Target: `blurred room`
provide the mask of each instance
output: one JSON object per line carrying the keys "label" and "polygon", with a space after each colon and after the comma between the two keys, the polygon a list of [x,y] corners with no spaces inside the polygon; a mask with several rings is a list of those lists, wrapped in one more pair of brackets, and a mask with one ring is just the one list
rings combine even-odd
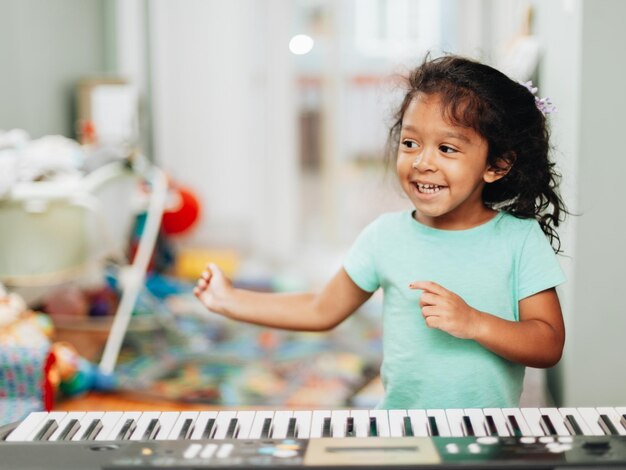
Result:
{"label": "blurred room", "polygon": [[[558,288],[568,331],[564,356],[553,370],[528,370],[522,403],[531,406],[611,406],[625,403],[626,319],[620,305],[626,258],[623,249],[626,162],[618,142],[625,125],[626,94],[623,89],[626,3],[616,0],[231,0],[0,0],[0,280],[8,293],[18,293],[31,309],[50,314],[50,341],[67,341],[78,355],[97,367],[116,312],[126,307],[130,323],[118,325],[121,351],[111,351],[107,364],[121,376],[110,392],[133,393],[137,400],[165,400],[227,406],[374,407],[382,393],[379,385],[381,296],[374,295],[361,310],[331,333],[297,334],[239,325],[204,311],[190,290],[208,260],[216,262],[239,285],[265,291],[290,292],[318,288],[341,266],[343,256],[361,230],[380,213],[410,208],[383,156],[393,111],[401,96],[400,77],[430,54],[457,53],[485,61],[520,81],[532,81],[559,109],[550,117],[555,159],[563,178],[563,196],[572,214],[560,230],[564,254],[558,257],[569,281]],[[92,382],[53,393],[58,404],[90,391]],[[90,174],[110,164],[118,165],[113,176],[102,183]],[[157,237],[161,203],[167,217]],[[54,189],[38,190],[45,181],[56,181]],[[7,310],[4,329],[13,321]]]}

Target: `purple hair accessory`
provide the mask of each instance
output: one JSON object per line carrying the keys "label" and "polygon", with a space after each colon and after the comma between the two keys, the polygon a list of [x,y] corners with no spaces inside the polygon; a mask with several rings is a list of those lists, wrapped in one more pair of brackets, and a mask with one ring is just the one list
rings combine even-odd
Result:
{"label": "purple hair accessory", "polygon": [[525,82],[518,82],[526,88],[533,94],[535,99],[535,103],[537,107],[542,113],[545,116],[552,113],[555,113],[557,110],[556,106],[554,105],[549,97],[540,98],[536,95],[538,88],[533,86],[532,81]]}

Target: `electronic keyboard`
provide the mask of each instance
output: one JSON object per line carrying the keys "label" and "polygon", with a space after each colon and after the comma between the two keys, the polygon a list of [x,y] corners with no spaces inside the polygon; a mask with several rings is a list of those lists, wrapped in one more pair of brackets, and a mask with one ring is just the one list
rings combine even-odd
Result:
{"label": "electronic keyboard", "polygon": [[367,468],[386,466],[397,468],[499,468],[506,466],[521,468],[562,468],[566,467],[609,468],[626,468],[626,407],[587,407],[583,408],[509,408],[398,410],[248,410],[157,412],[34,412],[18,423],[0,428],[0,468],[92,469],[205,468]]}

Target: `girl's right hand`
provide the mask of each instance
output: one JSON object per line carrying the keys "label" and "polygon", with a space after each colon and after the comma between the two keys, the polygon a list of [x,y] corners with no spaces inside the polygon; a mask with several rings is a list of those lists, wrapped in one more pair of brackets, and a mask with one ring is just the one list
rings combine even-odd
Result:
{"label": "girl's right hand", "polygon": [[233,290],[232,282],[226,277],[216,264],[209,263],[197,282],[196,286],[193,291],[195,296],[199,299],[206,308],[216,313],[227,314],[226,307],[227,301]]}

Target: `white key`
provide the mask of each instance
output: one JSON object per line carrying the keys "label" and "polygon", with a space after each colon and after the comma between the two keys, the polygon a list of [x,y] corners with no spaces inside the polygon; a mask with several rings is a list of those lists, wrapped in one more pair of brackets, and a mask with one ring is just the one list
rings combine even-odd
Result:
{"label": "white key", "polygon": [[[59,426],[55,432],[50,436],[50,441],[57,441],[62,433],[70,422],[74,419],[78,419],[80,423],[86,412],[68,412],[63,419],[59,422]],[[82,428],[82,421],[81,426]]]}
{"label": "white key", "polygon": [[117,440],[120,432],[125,424],[127,420],[132,419],[136,421],[141,417],[141,412],[123,412],[122,416],[112,428],[109,434],[108,440]]}
{"label": "white key", "polygon": [[462,418],[464,414],[464,409],[446,409],[446,415],[447,419],[450,430],[453,437],[462,437],[466,435],[464,427]]}
{"label": "white key", "polygon": [[436,421],[439,433],[439,436],[446,437],[451,437],[452,433],[448,424],[446,413],[444,409],[430,409],[426,411],[428,417],[434,417]]}
{"label": "white key", "polygon": [[123,412],[117,411],[111,412],[105,412],[101,418],[102,428],[100,432],[94,440],[99,441],[113,440],[111,436],[113,429],[123,414]]}
{"label": "white key", "polygon": [[350,415],[350,410],[333,410],[331,413],[331,419],[332,437],[345,437],[347,419]]}
{"label": "white key", "polygon": [[236,416],[238,420],[239,431],[237,435],[237,439],[248,439],[255,415],[255,411],[249,410],[245,410],[243,411],[238,411]]}
{"label": "white key", "polygon": [[569,431],[565,425],[564,420],[558,409],[550,407],[552,408],[540,408],[540,413],[549,417],[556,431],[558,436],[568,436],[570,435]]}
{"label": "white key", "polygon": [[388,411],[389,424],[391,437],[403,437],[405,434],[404,419],[407,415],[406,410],[393,409]]}
{"label": "white key", "polygon": [[160,429],[155,438],[155,440],[161,441],[162,440],[168,440],[170,434],[173,428],[177,421],[180,414],[179,412],[163,412],[159,418],[159,422],[161,426]]}
{"label": "white key", "polygon": [[255,415],[251,429],[249,435],[249,439],[257,439],[261,438],[263,428],[266,418],[273,419],[274,412],[269,410],[265,410],[263,411],[256,411]]}
{"label": "white key", "polygon": [[623,428],[626,429],[626,407],[616,407],[615,409],[620,419],[620,422]]}
{"label": "white key", "polygon": [[20,423],[11,433],[6,439],[6,441],[16,442],[21,441],[27,441],[30,436],[33,435],[34,430],[39,428],[47,417],[49,413],[41,411],[43,412],[32,412],[23,420]]}
{"label": "white key", "polygon": [[214,439],[225,439],[229,424],[232,419],[236,417],[236,411],[220,411],[216,419],[216,423],[217,428],[214,435]]}
{"label": "white key", "polygon": [[541,414],[538,408],[521,408],[521,411],[526,420],[527,423],[533,436],[544,436],[545,433],[541,425]]}
{"label": "white key", "polygon": [[322,437],[322,432],[323,428],[324,418],[331,418],[331,410],[314,410],[312,415],[310,437],[313,438]]}
{"label": "white key", "polygon": [[194,429],[191,436],[191,440],[195,440],[206,439],[203,436],[206,427],[209,420],[217,418],[218,412],[216,411],[204,411],[199,413],[198,417],[194,426]]}
{"label": "white key", "polygon": [[370,410],[370,418],[375,417],[377,422],[378,432],[378,437],[390,437],[390,432],[388,414],[386,410],[373,409],[375,410]]}
{"label": "white key", "polygon": [[603,430],[598,423],[599,418],[599,414],[595,408],[587,407],[581,407],[577,408],[581,416],[588,426],[591,432],[591,435],[596,435],[601,436],[605,435]]}
{"label": "white key", "polygon": [[[522,436],[534,436],[521,411],[519,408],[503,408],[502,412],[508,423],[509,419],[509,415],[515,417],[520,429]],[[513,428],[509,425],[510,430],[512,435],[515,435]]]}
{"label": "white key", "polygon": [[195,429],[195,423],[198,417],[199,412],[189,411],[184,411],[179,414],[177,419],[172,428],[167,439],[170,440],[179,440],[182,429],[187,419],[191,419],[193,422],[192,426],[193,428],[191,434],[189,434],[190,438],[193,433],[193,429]]}
{"label": "white key", "polygon": [[296,429],[298,438],[308,438],[310,434],[311,423],[312,415],[311,411],[304,410],[294,411],[293,415],[297,420],[297,424]]}
{"label": "white key", "polygon": [[426,410],[420,409],[415,409],[411,410],[407,410],[407,414],[411,420],[413,431],[415,436],[429,436],[429,432],[428,419],[427,415]]}
{"label": "white key", "polygon": [[101,411],[95,411],[93,412],[87,412],[81,421],[81,427],[77,433],[76,433],[72,439],[72,441],[78,441],[82,439],[86,432],[89,428],[93,421],[99,419],[101,420],[105,413]]}
{"label": "white key", "polygon": [[564,421],[568,415],[572,415],[581,429],[584,435],[594,435],[586,422],[580,414],[577,408],[569,408],[565,407],[563,408],[559,408],[559,412],[561,415]]}
{"label": "white key", "polygon": [[626,430],[621,424],[621,417],[615,409],[610,407],[598,407],[597,410],[600,415],[607,415],[613,425],[620,435],[626,435]]}
{"label": "white key", "polygon": [[466,416],[468,416],[472,425],[476,437],[477,436],[487,436],[487,428],[484,414],[482,409],[474,408],[464,410]]}
{"label": "white key", "polygon": [[148,412],[143,412],[137,422],[137,426],[135,432],[131,435],[130,440],[135,441],[139,440],[143,440],[143,437],[146,432],[148,427],[150,423],[153,419],[158,419],[162,412],[154,411],[150,411]]}
{"label": "white key", "polygon": [[370,418],[369,410],[363,409],[355,409],[350,411],[350,415],[354,420],[354,429],[356,437],[368,437],[369,433],[369,416]]}
{"label": "white key", "polygon": [[504,416],[500,408],[486,408],[482,410],[485,416],[491,416],[494,421],[498,436],[506,437],[511,435]]}
{"label": "white key", "polygon": [[49,412],[45,418],[36,426],[34,428],[31,433],[26,439],[32,442],[43,427],[44,427],[49,420],[56,420],[57,426],[67,413],[65,412]]}
{"label": "white key", "polygon": [[275,411],[273,420],[272,433],[271,438],[282,439],[286,438],[289,423],[289,419],[293,416],[293,412],[288,410],[278,410],[280,411]]}

